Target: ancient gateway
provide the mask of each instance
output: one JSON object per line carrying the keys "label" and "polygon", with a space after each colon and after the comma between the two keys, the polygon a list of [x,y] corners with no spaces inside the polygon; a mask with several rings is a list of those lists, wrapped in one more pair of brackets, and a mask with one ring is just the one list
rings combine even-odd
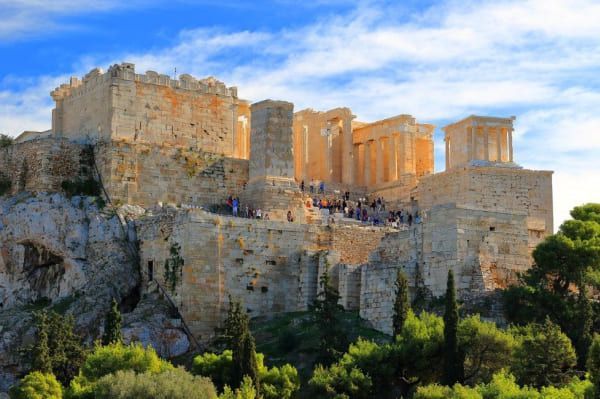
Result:
{"label": "ancient gateway", "polygon": [[[338,108],[322,112],[308,109],[295,112],[290,102],[267,100],[252,104],[237,97],[237,89],[212,78],[198,80],[186,74],[175,80],[151,71],[138,75],[132,63],[111,66],[106,73],[96,68],[80,80],[73,78],[50,93],[55,101],[50,132],[23,132],[14,145],[0,151],[0,172],[13,181],[12,193],[61,191],[62,182],[92,177],[101,181],[111,203],[128,215],[132,234],[139,245],[140,268],[148,291],[162,286],[170,295],[197,339],[208,340],[225,315],[230,295],[241,300],[252,315],[265,315],[306,309],[317,296],[319,275],[327,268],[340,293],[343,307],[356,310],[377,328],[390,333],[395,275],[400,268],[407,274],[413,295],[440,296],[444,291],[448,269],[453,269],[462,298],[479,298],[516,280],[516,273],[531,267],[531,249],[553,230],[552,203],[552,172],[526,170],[513,161],[512,137],[514,117],[469,116],[445,128],[445,171],[434,174],[433,126],[405,114],[370,123],[357,121],[349,108]],[[341,198],[344,192],[350,192],[350,206],[382,196],[388,209],[401,210],[416,217],[412,225],[375,226],[315,207],[311,198]],[[235,217],[216,212],[229,196],[240,197],[242,211],[246,205],[269,214],[269,220]],[[325,182],[325,194],[309,193],[310,182]],[[295,221],[286,221],[290,211]]]}

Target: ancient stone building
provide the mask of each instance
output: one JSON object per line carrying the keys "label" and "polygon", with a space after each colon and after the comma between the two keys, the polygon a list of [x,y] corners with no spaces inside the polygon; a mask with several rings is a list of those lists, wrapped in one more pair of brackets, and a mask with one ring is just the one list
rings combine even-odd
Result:
{"label": "ancient stone building", "polygon": [[[531,250],[553,230],[552,207],[552,172],[524,169],[515,162],[512,144],[513,118],[471,116],[445,127],[445,171],[434,174],[433,125],[417,122],[411,115],[402,115],[370,123],[358,122],[348,107],[321,112],[308,109],[293,113],[292,103],[268,100],[250,105],[237,97],[237,91],[212,78],[197,80],[186,74],[176,80],[151,72],[138,76],[131,63],[112,66],[106,73],[94,69],[80,81],[74,78],[51,93],[56,102],[51,134],[29,132],[9,149],[0,149],[0,174],[14,179],[11,191],[59,191],[63,179],[92,176],[101,180],[113,204],[139,205],[147,210],[135,221],[139,243],[142,275],[149,289],[156,282],[167,289],[195,335],[205,341],[225,316],[230,295],[242,300],[253,316],[307,309],[318,293],[318,277],[327,268],[346,308],[356,310],[380,330],[390,332],[395,272],[405,270],[412,288],[436,297],[444,292],[448,269],[453,269],[461,298],[483,296],[516,281],[516,273],[531,267]],[[383,197],[389,208],[410,214],[414,223],[382,227],[360,222],[313,206],[310,194],[300,191],[300,182],[325,182],[327,191],[319,196],[332,199],[349,190],[351,206],[356,206],[358,199]],[[211,205],[223,203],[228,196],[239,196],[242,204],[268,212],[270,220],[245,219],[211,212]],[[173,264],[179,265],[176,274],[164,272]],[[288,210],[294,215],[294,223],[285,221]]]}

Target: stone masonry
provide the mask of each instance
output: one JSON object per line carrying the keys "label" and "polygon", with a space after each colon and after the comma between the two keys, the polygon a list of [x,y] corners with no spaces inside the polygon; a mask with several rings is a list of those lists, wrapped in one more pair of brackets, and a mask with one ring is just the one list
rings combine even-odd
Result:
{"label": "stone masonry", "polygon": [[[444,293],[448,269],[455,272],[459,296],[466,300],[482,297],[517,281],[516,274],[532,266],[531,252],[542,239],[553,232],[552,172],[524,169],[515,162],[512,143],[514,117],[471,116],[443,128],[445,136],[446,171],[434,173],[433,126],[404,114],[369,123],[357,121],[351,110],[342,107],[323,112],[308,109],[293,113],[293,103],[268,100],[252,104],[238,98],[237,90],[213,78],[197,79],[185,74],[176,79],[150,71],[136,75],[133,63],[110,66],[109,71],[93,70],[80,80],[75,78],[51,92],[56,104],[51,132],[26,132],[15,145],[0,150],[0,175],[12,181],[10,195],[23,191],[59,191],[63,180],[88,176],[93,165],[114,204],[138,205],[146,209],[136,222],[143,278],[149,290],[156,282],[167,289],[196,337],[206,342],[225,316],[230,297],[242,300],[251,315],[268,315],[306,309],[317,297],[319,277],[327,268],[346,308],[358,311],[378,329],[390,333],[396,272],[402,269],[407,275],[412,296],[417,290],[433,297]],[[370,226],[312,206],[312,199],[299,188],[301,182],[325,182],[329,199],[347,191],[351,193],[351,202],[383,196],[389,209],[403,209],[415,216],[415,224],[396,227]],[[243,204],[268,212],[271,220],[236,218],[208,212],[211,205],[223,204],[228,196],[239,196]],[[167,273],[165,265],[172,265],[174,251],[182,261],[175,273]],[[286,222],[287,211],[291,211],[295,222]]]}

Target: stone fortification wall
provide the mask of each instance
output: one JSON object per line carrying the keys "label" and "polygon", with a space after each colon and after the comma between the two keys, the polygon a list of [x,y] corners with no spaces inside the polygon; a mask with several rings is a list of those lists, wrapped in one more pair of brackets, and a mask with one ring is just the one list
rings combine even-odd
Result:
{"label": "stone fortification wall", "polygon": [[202,206],[223,202],[227,196],[239,195],[248,179],[248,160],[223,157],[214,154],[167,146],[135,144],[125,141],[100,142],[96,147],[96,161],[101,172],[103,182],[113,201],[147,207],[155,205],[159,202],[172,204]]}
{"label": "stone fortification wall", "polygon": [[113,139],[194,149],[226,156],[244,157],[248,153],[249,115],[247,103],[237,98],[237,88],[229,88],[214,78],[198,80],[189,75],[181,75],[178,80],[151,71],[137,75],[133,64],[113,65],[105,74],[99,69],[92,70],[81,81],[73,77],[69,84],[63,84],[51,93],[57,105],[53,113],[53,133],[77,141],[107,141]]}
{"label": "stone fortification wall", "polygon": [[16,144],[0,149],[0,176],[11,181],[10,194],[15,194],[21,191],[42,192],[60,191],[62,182],[66,180],[72,180],[79,177],[85,178],[91,175],[89,151],[84,146],[73,143],[63,139],[45,138]]}
{"label": "stone fortification wall", "polygon": [[391,334],[392,330],[393,304],[395,297],[395,283],[398,270],[403,270],[409,280],[409,294],[413,298],[418,274],[419,261],[417,249],[418,229],[414,228],[410,230],[387,234],[382,240],[380,245],[370,256],[369,262],[361,267],[360,298],[360,316],[370,321],[375,329]]}
{"label": "stone fortification wall", "polygon": [[226,315],[229,301],[228,296],[242,301],[252,316],[268,315],[305,309],[315,299],[317,290],[318,260],[317,252],[323,249],[318,245],[320,232],[316,227],[292,223],[223,217],[196,210],[178,213],[171,217],[154,218],[141,222],[138,230],[141,241],[141,258],[143,274],[148,278],[148,268],[152,265],[154,277],[164,286],[168,285],[164,272],[165,261],[171,256],[169,252],[172,245],[177,244],[181,246],[181,256],[185,262],[181,277],[173,296],[181,312],[195,335],[203,340],[208,339]]}
{"label": "stone fortification wall", "polygon": [[523,215],[528,216],[528,222],[534,230],[541,231],[545,234],[552,234],[553,230],[552,197],[552,172],[546,171],[535,171],[512,167],[473,166],[436,174],[422,178],[419,183],[419,208],[426,210],[438,205],[453,203],[458,207],[517,215]]}
{"label": "stone fortification wall", "polygon": [[[171,247],[180,246],[179,254],[184,261],[180,276],[172,295],[194,334],[206,341],[226,315],[230,295],[235,299],[241,300],[252,316],[272,315],[277,313],[304,310],[316,299],[319,277],[328,262],[332,279],[342,294],[342,304],[351,309],[358,309],[360,301],[360,263],[372,248],[376,247],[384,233],[360,227],[333,228],[305,224],[224,217],[198,210],[178,211],[172,210],[141,219],[137,222],[143,278],[148,282],[150,275],[166,288],[170,281],[165,275],[165,262],[172,257]],[[359,253],[344,253],[351,246],[359,246],[364,250]],[[337,264],[343,258],[346,264]]]}

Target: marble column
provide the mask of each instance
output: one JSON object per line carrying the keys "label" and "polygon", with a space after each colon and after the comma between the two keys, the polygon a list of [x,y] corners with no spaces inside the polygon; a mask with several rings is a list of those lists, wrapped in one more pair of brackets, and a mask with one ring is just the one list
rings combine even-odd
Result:
{"label": "marble column", "polygon": [[387,148],[388,152],[388,181],[393,181],[397,180],[397,159],[396,155],[397,155],[396,139],[395,135],[391,135],[388,139],[388,144]]}
{"label": "marble column", "polygon": [[477,159],[477,127],[473,126],[472,128],[471,126],[471,160]]}
{"label": "marble column", "polygon": [[382,145],[383,147],[383,140],[379,139],[374,142],[376,146],[376,160],[375,158],[376,166],[376,184],[382,183],[384,179],[384,163]]}
{"label": "marble column", "polygon": [[405,172],[405,164],[406,160],[405,149],[405,134],[401,133],[401,134],[397,136],[396,142],[397,160],[397,176],[399,180]]}
{"label": "marble column", "polygon": [[364,144],[364,177],[363,181],[364,185],[368,187],[372,183],[371,180],[371,167],[370,169],[371,163],[371,141],[366,141]]}
{"label": "marble column", "polygon": [[490,128],[486,126],[483,127],[484,143],[484,160],[489,161],[489,140]]}
{"label": "marble column", "polygon": [[352,159],[353,169],[351,177],[351,179],[348,183],[348,184],[355,185],[359,184],[361,180],[360,178],[359,161],[359,157],[360,149],[359,144],[354,144],[353,147],[353,154]]}
{"label": "marble column", "polygon": [[448,134],[446,134],[445,141],[445,167],[446,171],[450,169],[450,144],[450,139]]}
{"label": "marble column", "polygon": [[502,162],[502,132],[503,128],[497,126],[496,131],[496,162]]}
{"label": "marble column", "polygon": [[512,133],[512,129],[508,128],[510,129],[507,129],[508,139],[509,157],[509,162],[513,162],[513,152]]}

